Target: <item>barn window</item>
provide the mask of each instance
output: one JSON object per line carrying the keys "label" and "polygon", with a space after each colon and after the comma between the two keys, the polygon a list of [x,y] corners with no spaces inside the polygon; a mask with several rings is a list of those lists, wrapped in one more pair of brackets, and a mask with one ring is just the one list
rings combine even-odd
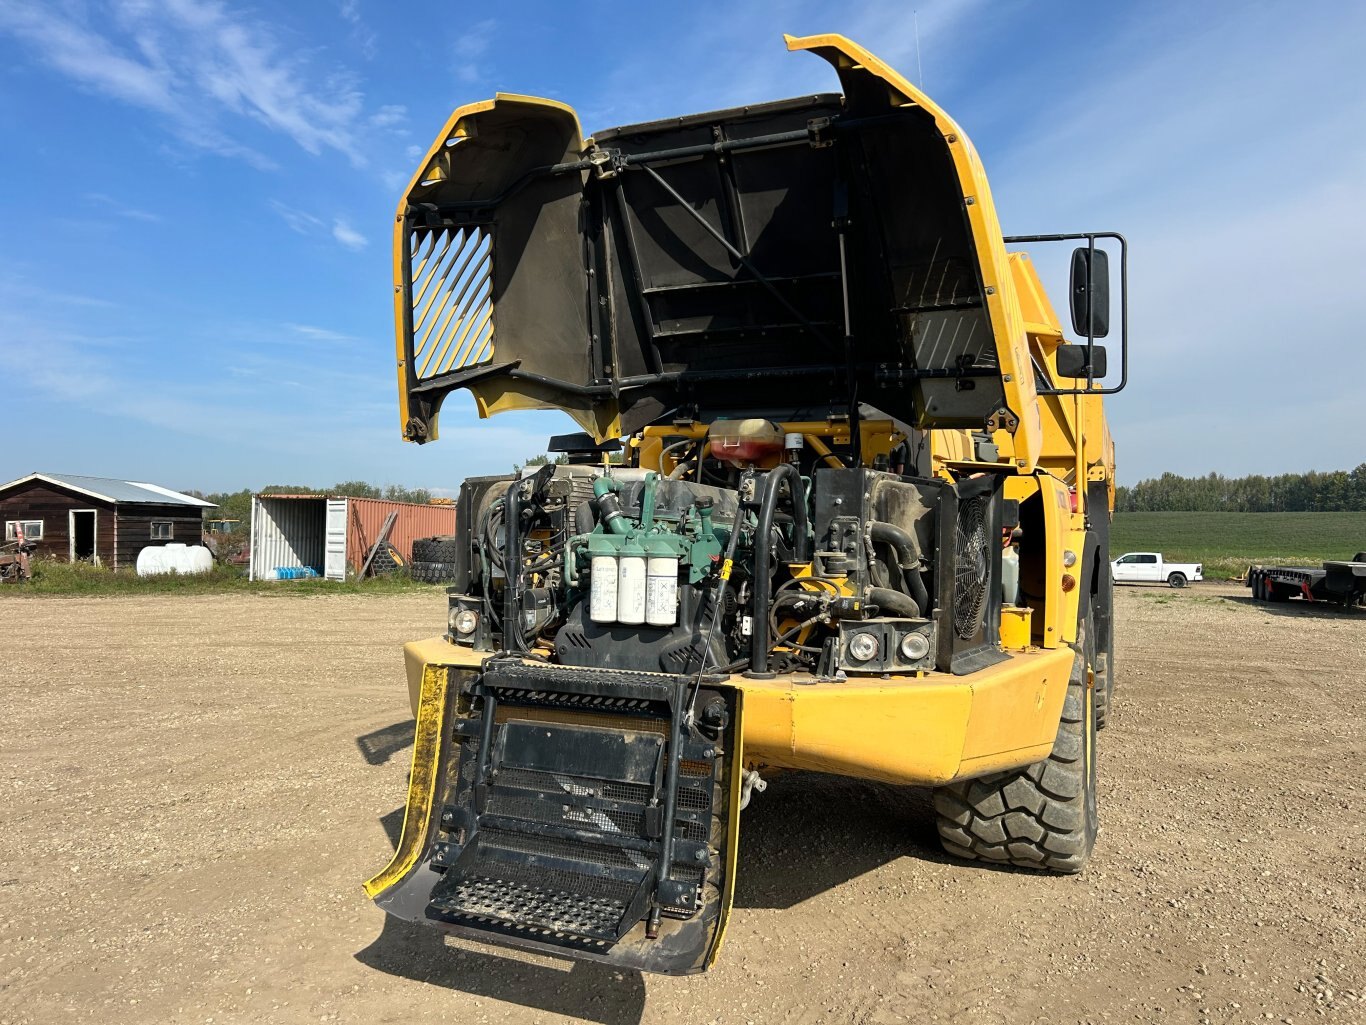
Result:
{"label": "barn window", "polygon": [[36,520],[13,520],[5,522],[5,541],[16,541],[21,528],[25,539],[31,541],[41,541],[43,537],[43,522],[40,518]]}
{"label": "barn window", "polygon": [[151,540],[169,540],[173,538],[173,521],[167,521],[163,520],[159,521],[155,520],[151,522]]}

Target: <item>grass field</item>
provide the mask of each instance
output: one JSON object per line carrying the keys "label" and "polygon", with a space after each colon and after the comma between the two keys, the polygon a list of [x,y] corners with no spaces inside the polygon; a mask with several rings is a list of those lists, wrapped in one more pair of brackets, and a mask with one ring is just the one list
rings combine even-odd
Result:
{"label": "grass field", "polygon": [[1328,559],[1347,559],[1366,548],[1366,513],[1209,513],[1177,512],[1169,513],[1116,513],[1111,530],[1111,552],[1116,555],[1131,551],[1159,551],[1169,560],[1203,563],[1205,579],[1241,578],[1249,564],[1314,565]]}
{"label": "grass field", "polygon": [[0,595],[74,595],[87,596],[121,594],[198,594],[232,592],[252,592],[271,595],[386,594],[411,591],[434,591],[443,586],[418,582],[401,573],[380,577],[342,582],[317,579],[285,581],[249,581],[240,569],[215,565],[211,572],[200,575],[171,574],[141,577],[128,570],[114,571],[85,563],[70,563],[35,559],[32,565],[33,579],[25,584],[9,586]]}

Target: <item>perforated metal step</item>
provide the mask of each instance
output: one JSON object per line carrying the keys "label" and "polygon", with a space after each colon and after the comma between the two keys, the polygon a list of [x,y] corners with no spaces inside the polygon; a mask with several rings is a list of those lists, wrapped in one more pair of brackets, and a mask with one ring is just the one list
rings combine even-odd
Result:
{"label": "perforated metal step", "polygon": [[627,907],[626,900],[534,886],[524,882],[477,876],[460,880],[448,889],[433,897],[432,908],[452,917],[499,923],[508,926],[614,941]]}

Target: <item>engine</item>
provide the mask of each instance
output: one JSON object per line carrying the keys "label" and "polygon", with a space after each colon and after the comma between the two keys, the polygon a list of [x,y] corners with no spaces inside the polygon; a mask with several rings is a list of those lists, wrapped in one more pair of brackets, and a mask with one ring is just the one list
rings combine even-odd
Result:
{"label": "engine", "polygon": [[724,482],[706,483],[628,466],[550,464],[527,476],[470,479],[463,485],[457,510],[463,542],[450,598],[449,639],[456,643],[563,665],[665,673],[813,674],[818,680],[939,670],[967,674],[999,659],[1002,508],[999,476],[985,474],[956,481],[905,476],[884,470],[801,464],[794,460],[767,469],[739,468]]}

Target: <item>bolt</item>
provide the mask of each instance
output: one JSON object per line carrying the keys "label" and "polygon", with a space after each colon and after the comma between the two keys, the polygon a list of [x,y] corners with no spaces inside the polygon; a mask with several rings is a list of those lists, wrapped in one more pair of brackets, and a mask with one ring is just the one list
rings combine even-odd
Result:
{"label": "bolt", "polygon": [[694,860],[700,863],[705,863],[708,859],[708,852],[704,849],[698,849],[695,853]]}

